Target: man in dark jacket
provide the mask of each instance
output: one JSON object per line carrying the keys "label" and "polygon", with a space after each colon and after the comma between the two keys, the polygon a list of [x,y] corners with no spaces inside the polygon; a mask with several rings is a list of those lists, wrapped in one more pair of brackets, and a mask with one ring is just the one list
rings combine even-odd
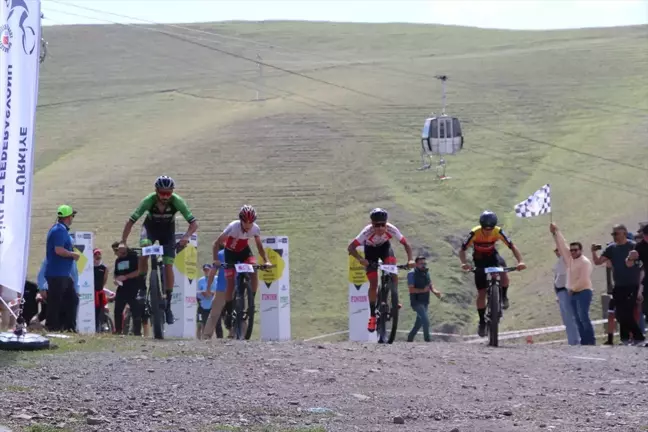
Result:
{"label": "man in dark jacket", "polygon": [[418,256],[415,261],[415,267],[408,275],[408,287],[410,295],[411,307],[416,312],[417,316],[415,323],[408,336],[408,341],[412,342],[419,329],[423,326],[424,339],[427,343],[431,340],[429,332],[429,321],[427,313],[431,292],[440,298],[441,294],[433,285],[426,264],[426,258],[422,256]]}

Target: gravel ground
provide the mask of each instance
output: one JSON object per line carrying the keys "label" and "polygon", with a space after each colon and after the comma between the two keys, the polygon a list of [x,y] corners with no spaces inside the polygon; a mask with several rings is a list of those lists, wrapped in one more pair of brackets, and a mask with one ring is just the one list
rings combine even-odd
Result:
{"label": "gravel ground", "polygon": [[587,347],[511,345],[494,349],[478,344],[442,343],[401,343],[388,346],[346,343],[275,343],[216,341],[149,341],[110,337],[106,351],[94,352],[91,337],[80,351],[67,349],[16,356],[13,362],[6,357],[2,367],[0,423],[14,431],[220,431],[482,431],[648,431],[648,376],[646,372],[648,349],[633,347]]}

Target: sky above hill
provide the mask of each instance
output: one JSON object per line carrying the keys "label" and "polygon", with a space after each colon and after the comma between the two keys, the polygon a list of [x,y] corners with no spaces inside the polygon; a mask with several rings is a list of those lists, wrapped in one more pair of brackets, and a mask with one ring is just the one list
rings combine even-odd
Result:
{"label": "sky above hill", "polygon": [[490,28],[534,30],[635,25],[648,23],[648,0],[443,0],[205,0],[42,0],[42,10],[45,15],[44,25],[120,23],[180,23],[237,20],[296,20],[362,22],[401,22],[457,25]]}

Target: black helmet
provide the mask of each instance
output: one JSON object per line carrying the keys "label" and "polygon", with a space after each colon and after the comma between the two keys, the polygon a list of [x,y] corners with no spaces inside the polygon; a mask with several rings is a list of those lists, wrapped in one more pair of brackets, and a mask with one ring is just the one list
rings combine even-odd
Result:
{"label": "black helmet", "polygon": [[497,215],[494,212],[487,210],[481,214],[479,221],[482,228],[493,228],[497,225],[498,221]]}
{"label": "black helmet", "polygon": [[388,214],[387,211],[381,208],[374,208],[370,213],[370,217],[372,222],[386,222],[388,218]]}
{"label": "black helmet", "polygon": [[161,175],[163,176],[158,177],[155,183],[155,188],[158,189],[173,189],[175,188],[175,184],[174,180],[170,177],[165,175]]}

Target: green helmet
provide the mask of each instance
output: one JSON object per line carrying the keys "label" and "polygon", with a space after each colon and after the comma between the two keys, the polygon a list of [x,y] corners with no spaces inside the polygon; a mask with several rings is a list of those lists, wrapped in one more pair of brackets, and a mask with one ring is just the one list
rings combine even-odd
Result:
{"label": "green helmet", "polygon": [[71,206],[67,205],[62,205],[58,207],[58,209],[57,214],[59,218],[67,218],[65,217],[73,216],[77,213]]}

